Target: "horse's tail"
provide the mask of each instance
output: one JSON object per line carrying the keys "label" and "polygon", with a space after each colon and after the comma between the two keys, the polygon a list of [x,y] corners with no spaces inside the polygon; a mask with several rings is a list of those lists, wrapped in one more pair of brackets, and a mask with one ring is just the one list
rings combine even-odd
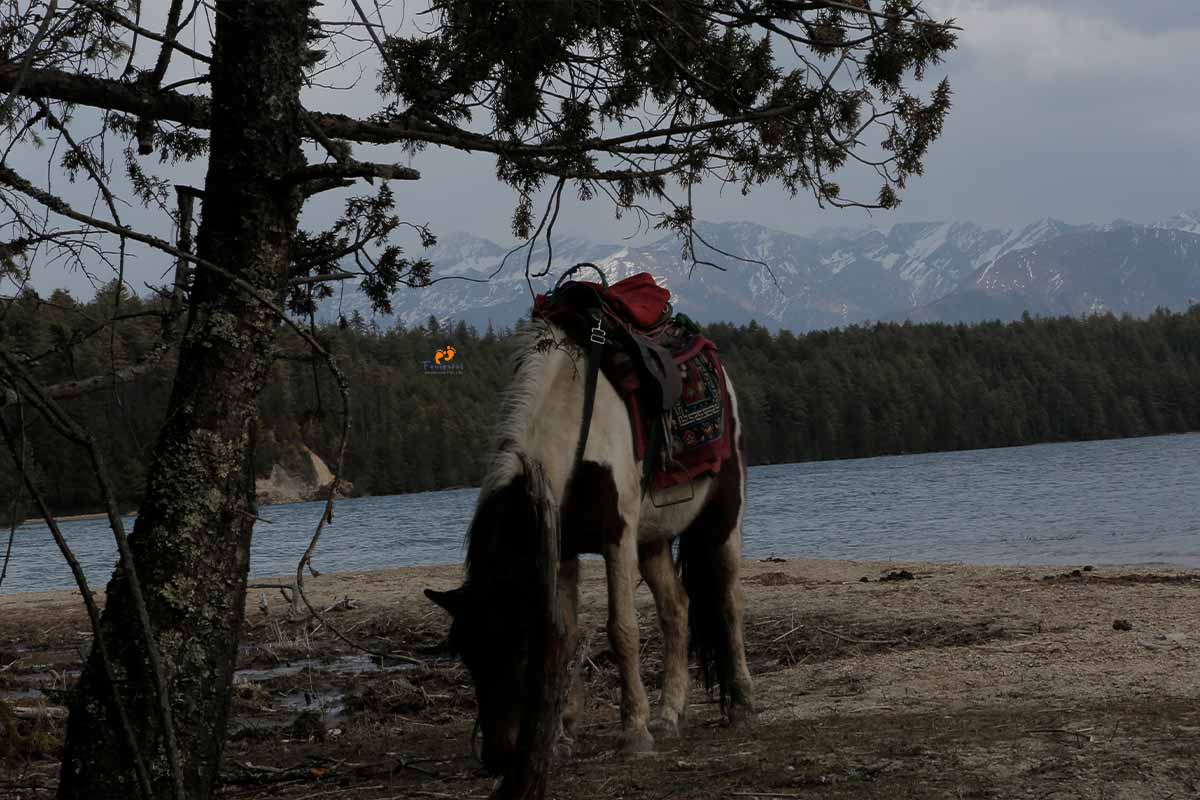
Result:
{"label": "horse's tail", "polygon": [[743,655],[733,649],[740,646],[741,632],[732,629],[741,624],[741,602],[738,575],[740,567],[741,518],[744,502],[745,473],[740,426],[733,389],[726,375],[725,381],[730,403],[729,418],[732,447],[730,458],[723,463],[708,497],[698,515],[678,538],[677,566],[689,601],[688,621],[690,649],[695,655],[707,688],[711,693],[714,683],[719,683],[722,712],[727,710],[738,676],[738,664]]}
{"label": "horse's tail", "polygon": [[733,654],[729,652],[725,595],[732,577],[720,547],[704,530],[698,530],[693,526],[679,538],[677,562],[683,585],[689,599],[688,616],[690,650],[695,655],[707,690],[711,692],[714,683],[719,684],[722,710],[726,706],[733,684],[735,668]]}

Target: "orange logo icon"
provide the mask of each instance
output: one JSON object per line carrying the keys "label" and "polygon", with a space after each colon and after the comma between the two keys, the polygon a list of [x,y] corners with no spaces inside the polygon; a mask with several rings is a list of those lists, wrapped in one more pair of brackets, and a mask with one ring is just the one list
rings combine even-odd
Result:
{"label": "orange logo icon", "polygon": [[434,360],[436,364],[440,365],[445,362],[449,362],[453,360],[456,354],[456,349],[451,345],[447,345],[446,347],[437,351]]}

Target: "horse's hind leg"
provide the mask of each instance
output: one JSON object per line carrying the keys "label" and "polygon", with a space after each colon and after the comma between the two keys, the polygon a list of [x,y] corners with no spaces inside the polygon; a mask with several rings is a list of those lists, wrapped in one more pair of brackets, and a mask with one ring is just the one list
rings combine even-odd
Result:
{"label": "horse's hind leg", "polygon": [[745,654],[744,635],[744,611],[745,601],[740,579],[741,551],[741,528],[739,524],[734,526],[727,538],[720,546],[717,554],[718,572],[724,579],[723,586],[719,587],[721,611],[724,621],[725,643],[720,658],[726,659],[725,673],[732,676],[728,694],[729,702],[726,710],[731,724],[736,725],[749,720],[754,712],[753,688]]}
{"label": "horse's hind leg", "polygon": [[677,736],[685,715],[688,684],[687,623],[688,599],[674,568],[669,539],[644,544],[639,547],[639,563],[642,574],[654,597],[664,646],[661,703],[657,716],[650,724],[650,730],[657,736]]}

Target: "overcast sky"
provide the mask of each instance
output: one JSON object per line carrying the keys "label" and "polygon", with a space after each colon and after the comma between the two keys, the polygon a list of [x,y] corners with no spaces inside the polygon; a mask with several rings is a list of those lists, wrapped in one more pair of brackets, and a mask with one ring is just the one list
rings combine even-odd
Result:
{"label": "overcast sky", "polygon": [[[1016,226],[1048,215],[1071,222],[1112,221],[1115,217],[1148,222],[1200,205],[1200,45],[1200,3],[1195,0],[1056,0],[1052,3],[1011,0],[931,0],[926,6],[935,18],[955,17],[963,28],[958,49],[930,78],[951,77],[954,104],[942,137],[931,147],[924,175],[913,179],[894,212],[820,211],[810,197],[787,198],[783,191],[762,188],[747,198],[728,190],[722,197],[714,188],[697,195],[698,216],[716,220],[748,220],[803,233],[826,225],[865,224],[886,226],[898,221],[969,220],[993,226]],[[417,160],[431,188],[413,187],[421,196],[421,206],[439,229],[463,228],[496,239],[505,238],[510,197],[479,161],[466,161],[453,154],[434,153]],[[609,240],[629,233],[629,225],[612,221],[610,210],[597,201],[567,216],[564,231]],[[846,173],[842,186],[869,196],[879,188],[873,176]]]}
{"label": "overcast sky", "polygon": [[[1200,4],[1193,0],[1056,0],[1052,3],[1017,0],[928,0],[926,7],[935,18],[955,17],[963,29],[958,50],[929,75],[933,82],[948,74],[954,91],[953,107],[942,137],[930,148],[925,175],[913,178],[899,208],[893,212],[819,211],[810,196],[791,199],[778,189],[762,188],[748,197],[711,187],[697,194],[697,215],[704,220],[746,220],[801,233],[829,225],[869,225],[885,227],[899,221],[968,220],[991,226],[1017,226],[1048,215],[1072,222],[1107,222],[1119,217],[1147,223],[1200,205],[1200,100],[1195,76],[1200,73]],[[376,150],[370,157],[411,163],[423,173],[421,182],[396,184],[400,215],[415,222],[428,222],[439,233],[461,230],[508,243],[512,194],[495,180],[491,159],[432,149],[409,161],[393,148]],[[611,242],[635,232],[631,221],[614,221],[611,207],[599,200],[563,209],[561,232]],[[378,107],[370,70],[353,91],[321,93],[307,100],[310,107],[364,115]],[[873,176],[849,173],[838,176],[846,194],[873,197],[879,186]],[[65,284],[84,294],[86,284],[80,276],[47,269],[35,284],[40,288]],[[135,280],[157,280],[161,259],[144,257],[133,267]],[[311,228],[335,208],[327,199],[305,211]],[[321,8],[322,18],[338,18],[340,2],[332,0]],[[203,170],[192,166],[182,178],[199,185]]]}

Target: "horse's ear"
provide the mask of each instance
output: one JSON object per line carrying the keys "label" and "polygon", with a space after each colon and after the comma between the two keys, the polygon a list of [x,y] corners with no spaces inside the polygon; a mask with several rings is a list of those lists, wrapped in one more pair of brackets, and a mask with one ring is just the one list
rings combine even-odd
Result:
{"label": "horse's ear", "polygon": [[457,615],[464,606],[467,598],[467,587],[464,585],[448,591],[440,591],[429,589],[424,590],[425,596],[452,615]]}

